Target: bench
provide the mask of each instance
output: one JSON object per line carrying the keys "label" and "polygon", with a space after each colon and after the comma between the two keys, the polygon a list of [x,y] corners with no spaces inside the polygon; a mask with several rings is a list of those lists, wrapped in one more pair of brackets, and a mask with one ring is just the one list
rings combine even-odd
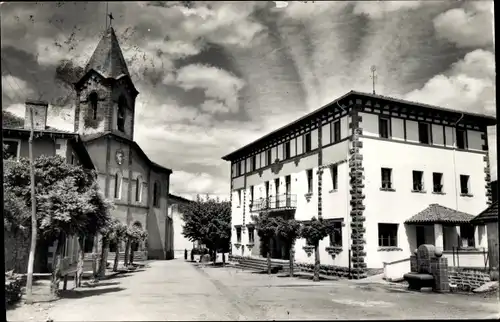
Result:
{"label": "bench", "polygon": [[422,287],[434,287],[434,278],[431,274],[410,272],[412,273],[410,273],[404,274],[404,280],[408,282],[409,286],[409,289],[413,290],[417,290],[420,291]]}

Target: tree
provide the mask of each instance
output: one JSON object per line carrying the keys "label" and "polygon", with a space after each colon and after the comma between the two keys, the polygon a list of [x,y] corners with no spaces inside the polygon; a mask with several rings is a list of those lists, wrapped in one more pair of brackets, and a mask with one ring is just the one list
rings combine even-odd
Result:
{"label": "tree", "polygon": [[270,217],[268,213],[264,212],[259,214],[258,216],[253,215],[252,218],[253,221],[257,230],[257,233],[260,238],[262,245],[266,249],[267,265],[267,270],[268,274],[271,274],[271,255],[270,251],[271,245],[273,238],[276,234],[278,223],[276,217]]}
{"label": "tree", "polygon": [[142,227],[136,224],[131,225],[133,226],[128,227],[126,232],[127,242],[126,250],[125,255],[125,265],[129,265],[133,264],[134,250],[132,246],[136,243],[139,243],[147,239],[148,234],[147,233]]}
{"label": "tree", "polygon": [[334,231],[333,225],[330,225],[321,218],[317,219],[314,217],[312,217],[311,221],[303,225],[300,234],[302,238],[306,239],[307,243],[308,244],[313,246],[315,251],[315,261],[313,281],[319,281],[320,266],[319,243],[322,240]]}
{"label": "tree", "polygon": [[289,271],[290,277],[294,277],[294,245],[295,241],[300,235],[301,226],[299,222],[293,219],[287,220],[281,217],[276,217],[276,235],[286,242],[289,247]]}
{"label": "tree", "polygon": [[[109,210],[112,204],[106,200],[100,192],[96,182],[97,175],[94,171],[90,171],[79,166],[68,164],[65,159],[59,156],[48,157],[42,156],[34,160],[36,189],[35,193],[36,197],[37,225],[41,233],[39,238],[44,241],[42,248],[45,252],[44,256],[46,261],[47,246],[57,241],[55,256],[55,264],[53,268],[51,289],[52,295],[57,295],[59,284],[61,266],[62,262],[61,252],[67,236],[81,236],[93,231],[97,231],[108,224],[110,217]],[[23,158],[19,161],[6,167],[4,174],[4,186],[25,203],[27,208],[31,208],[29,161]],[[31,227],[31,222],[25,225]]]}
{"label": "tree", "polygon": [[221,201],[207,197],[204,201],[198,196],[196,201],[191,202],[187,204],[181,205],[181,212],[184,223],[183,228],[183,235],[192,242],[197,241],[206,245],[210,251],[211,257],[214,263],[216,262],[216,254],[218,249],[222,249],[223,253],[227,251],[229,247],[231,235],[231,207],[229,202]]}
{"label": "tree", "polygon": [[109,224],[101,229],[99,233],[101,234],[103,240],[101,254],[101,261],[99,265],[99,270],[98,274],[101,278],[105,276],[105,269],[107,264],[107,260],[109,251],[109,246],[111,242],[116,240],[117,231],[120,229],[121,223],[117,218],[111,218]]}
{"label": "tree", "polygon": [[127,229],[127,225],[124,224],[118,221],[115,226],[113,232],[112,237],[111,235],[110,239],[115,240],[114,241],[116,245],[114,262],[113,266],[113,270],[115,273],[118,269],[119,259],[120,245],[122,241],[126,236]]}

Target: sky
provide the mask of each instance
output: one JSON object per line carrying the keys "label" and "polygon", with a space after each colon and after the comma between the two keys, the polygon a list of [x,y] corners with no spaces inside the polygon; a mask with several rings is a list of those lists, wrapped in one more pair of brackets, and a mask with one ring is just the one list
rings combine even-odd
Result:
{"label": "sky", "polygon": [[[257,2],[153,1],[149,2],[108,2],[108,9],[114,17],[113,24],[135,85],[138,90],[134,139],[153,161],[173,169],[170,192],[190,199],[199,193],[228,198],[230,186],[230,164],[220,158],[352,90],[372,92],[371,65],[377,68],[376,92],[380,94],[465,111],[495,115],[495,69],[492,1],[362,1],[308,2],[261,1]],[[2,108],[24,118],[24,101],[28,98],[47,100],[50,104],[48,125],[61,129],[72,130],[74,104],[71,83],[90,57],[106,27],[106,2],[41,2],[1,3]],[[488,136],[492,166],[492,178],[496,180],[496,133],[493,127]]]}

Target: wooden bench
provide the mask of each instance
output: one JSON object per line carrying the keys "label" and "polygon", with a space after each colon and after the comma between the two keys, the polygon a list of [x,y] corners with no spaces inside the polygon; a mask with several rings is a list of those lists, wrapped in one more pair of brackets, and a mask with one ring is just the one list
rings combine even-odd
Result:
{"label": "wooden bench", "polygon": [[413,290],[417,290],[420,291],[422,287],[434,287],[434,278],[431,274],[423,273],[418,273],[412,272],[410,273],[404,274],[404,280],[408,282],[409,286],[409,289]]}

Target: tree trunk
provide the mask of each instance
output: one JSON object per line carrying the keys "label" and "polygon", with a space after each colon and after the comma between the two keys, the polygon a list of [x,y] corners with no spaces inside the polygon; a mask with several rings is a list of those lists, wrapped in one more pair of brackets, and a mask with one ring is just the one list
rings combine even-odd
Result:
{"label": "tree trunk", "polygon": [[58,239],[56,250],[54,255],[55,259],[55,264],[53,268],[51,284],[50,289],[50,293],[53,298],[57,297],[59,292],[59,288],[62,262],[62,255],[61,253],[63,249],[63,246],[65,242],[65,238],[64,234],[61,233]]}
{"label": "tree trunk", "polygon": [[131,265],[133,264],[134,256],[134,249],[136,245],[137,242],[135,240],[133,243],[132,241],[130,245],[130,249],[129,264]]}
{"label": "tree trunk", "polygon": [[290,246],[289,253],[289,276],[292,277],[294,276],[294,247],[295,241],[292,241]]}
{"label": "tree trunk", "polygon": [[215,247],[212,252],[213,252],[212,255],[213,256],[212,259],[214,267],[216,265],[217,255],[217,250]]}
{"label": "tree trunk", "polygon": [[222,254],[222,265],[225,266],[226,262],[225,253],[224,251]]}
{"label": "tree trunk", "polygon": [[130,240],[128,237],[126,240],[125,251],[124,262],[124,266],[127,267],[128,265],[130,246]]}
{"label": "tree trunk", "polygon": [[101,257],[98,274],[99,278],[104,278],[106,274],[106,270],[108,254],[109,242],[108,238],[103,238],[102,244]]}
{"label": "tree trunk", "polygon": [[100,263],[101,254],[100,254],[102,246],[102,238],[100,234],[96,234],[94,242],[93,253],[94,253],[93,260],[93,278],[95,282],[98,278],[99,265]]}
{"label": "tree trunk", "polygon": [[315,261],[314,272],[313,281],[319,281],[320,265],[320,260],[319,247],[319,243],[316,243],[314,247],[315,253]]}
{"label": "tree trunk", "polygon": [[79,248],[78,253],[77,273],[76,283],[75,287],[81,287],[81,283],[83,274],[84,262],[84,236],[79,236],[78,239]]}
{"label": "tree trunk", "polygon": [[113,271],[116,272],[118,270],[119,256],[120,250],[121,240],[117,238],[118,239],[115,239],[116,244],[115,255],[113,267]]}
{"label": "tree trunk", "polygon": [[267,273],[270,274],[271,274],[271,251],[272,241],[273,243],[272,238],[269,238],[268,246],[269,245],[267,252]]}

